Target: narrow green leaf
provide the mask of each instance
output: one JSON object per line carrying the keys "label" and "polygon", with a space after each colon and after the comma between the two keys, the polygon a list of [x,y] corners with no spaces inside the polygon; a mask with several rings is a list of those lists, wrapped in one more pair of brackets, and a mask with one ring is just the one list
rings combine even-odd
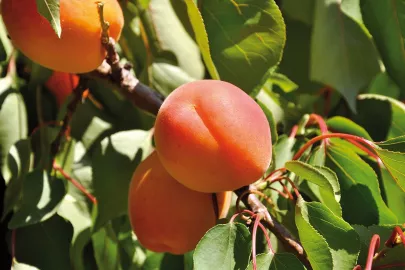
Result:
{"label": "narrow green leaf", "polygon": [[386,141],[376,143],[378,146],[386,150],[405,153],[405,135],[397,137],[388,140]]}
{"label": "narrow green leaf", "polygon": [[24,180],[22,194],[23,194],[22,203],[18,210],[14,214],[8,225],[12,229],[21,227],[45,221],[46,220],[53,216],[66,193],[65,184],[62,179],[52,178],[44,171],[40,170],[35,170],[26,175]]}
{"label": "narrow green leaf", "polygon": [[[308,222],[317,232],[323,236],[329,247],[333,260],[333,269],[350,269],[355,265],[360,249],[360,243],[358,235],[350,225],[340,217],[337,216],[321,203],[315,202],[306,203],[300,198],[297,207],[301,209],[302,218]],[[302,232],[300,232],[300,238]]]}
{"label": "narrow green leaf", "polygon": [[345,148],[335,145],[329,145],[327,153],[327,160],[326,165],[335,172],[339,180],[341,191],[341,199],[340,203],[343,211],[343,218],[351,224],[371,225],[376,224],[392,224],[397,222],[397,219],[390,209],[386,205],[382,198],[377,176],[373,169],[354,152],[350,148]]}
{"label": "narrow green leaf", "polygon": [[56,34],[60,39],[62,32],[62,31],[60,19],[60,5],[59,0],[36,0],[37,8],[38,12],[49,21],[49,22]]}
{"label": "narrow green leaf", "polygon": [[388,171],[395,181],[397,183],[398,187],[405,191],[405,166],[404,168],[405,160],[405,153],[395,152],[382,149],[375,149]]}
{"label": "narrow green leaf", "polygon": [[7,157],[4,165],[2,169],[2,175],[6,183],[7,187],[4,196],[4,204],[2,218],[3,220],[9,212],[15,207],[22,195],[22,191],[24,179],[26,175],[32,167],[31,150],[30,140],[23,139],[14,144],[11,148]]}
{"label": "narrow green leaf", "polygon": [[284,21],[280,11],[274,0],[241,0],[227,1],[205,0],[200,9],[204,21],[210,45],[210,50],[212,58],[221,79],[232,83],[239,87],[249,94],[261,88],[270,73],[271,68],[275,66],[280,62],[286,38],[286,33]]}
{"label": "narrow green leaf", "polygon": [[328,244],[324,237],[311,225],[308,215],[307,203],[301,198],[299,198],[296,205],[295,212],[295,219],[297,227],[299,234],[299,238],[303,247],[307,254],[309,260],[314,270],[334,269],[334,265],[333,260],[331,249]]}
{"label": "narrow green leaf", "polygon": [[384,1],[362,0],[360,2],[363,18],[366,25],[373,37],[383,60],[388,73],[394,79],[401,89],[405,89],[405,79],[403,75],[405,71],[405,60],[404,49],[405,49],[403,40],[405,36],[405,21],[404,17],[405,11],[405,2],[396,0]]}
{"label": "narrow green leaf", "polygon": [[20,92],[12,87],[13,82],[11,76],[7,76],[7,77],[0,79],[0,96],[1,94],[0,102],[0,165],[2,167],[8,154],[11,146],[19,140],[27,138],[28,132],[28,127],[27,114],[25,104]]}
{"label": "narrow green leaf", "polygon": [[325,1],[315,1],[314,23],[311,44],[311,58],[310,77],[314,80],[329,85],[339,91],[346,100],[352,110],[356,111],[356,97],[360,90],[368,84],[380,70],[378,59],[378,55],[371,39],[360,24],[349,16],[342,10],[341,1],[337,0],[329,0]]}
{"label": "narrow green leaf", "polygon": [[320,188],[320,199],[335,215],[340,216],[342,215],[342,210],[339,203],[340,199],[340,188],[338,180],[335,173],[329,169],[325,167],[316,167],[306,163],[299,161],[290,161],[285,164],[285,166],[288,170],[294,173],[298,176],[310,182],[317,184]]}
{"label": "narrow green leaf", "polygon": [[354,135],[365,138],[365,139],[372,140],[370,136],[366,130],[362,127],[351,120],[341,116],[336,116],[331,118],[326,121],[328,127],[335,132],[346,133]]}
{"label": "narrow green leaf", "polygon": [[92,235],[92,239],[94,254],[97,263],[98,269],[103,270],[117,269],[121,269],[120,264],[120,256],[117,237],[110,224],[106,224],[106,226],[100,229]]}
{"label": "narrow green leaf", "polygon": [[193,0],[185,0],[187,7],[188,15],[190,19],[191,24],[195,34],[197,42],[201,51],[203,59],[212,78],[218,80],[220,79],[219,75],[211,56],[210,45],[202,16],[195,3]]}
{"label": "narrow green leaf", "polygon": [[386,196],[387,205],[397,217],[399,223],[405,223],[405,192],[397,184],[394,179],[391,175],[386,168],[381,168],[380,171],[381,178],[383,183],[385,192],[388,196]]}
{"label": "narrow green leaf", "polygon": [[42,270],[53,269],[64,270],[68,270],[72,269],[69,257],[69,250],[73,232],[71,224],[56,214],[49,219],[43,222],[21,228],[15,230],[15,249],[16,259],[18,262],[30,265]]}
{"label": "narrow green leaf", "polygon": [[221,224],[214,227],[208,231],[198,244],[193,255],[194,261],[194,270],[209,269],[244,269],[248,266],[251,249],[251,237],[250,233],[245,225],[238,223],[228,224]]}
{"label": "narrow green leaf", "polygon": [[94,150],[92,158],[92,165],[94,194],[98,201],[98,212],[94,226],[94,231],[101,227],[104,223],[113,218],[127,213],[128,198],[127,194],[132,175],[138,164],[151,152],[151,131],[133,130],[119,132],[104,139]]}

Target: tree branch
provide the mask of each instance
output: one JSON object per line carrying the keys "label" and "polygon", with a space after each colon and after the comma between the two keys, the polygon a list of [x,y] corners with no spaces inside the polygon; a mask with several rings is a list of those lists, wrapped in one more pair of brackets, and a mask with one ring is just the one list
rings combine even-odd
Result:
{"label": "tree branch", "polygon": [[[104,45],[108,53],[106,59],[98,69],[90,73],[80,75],[82,76],[100,79],[108,83],[121,93],[137,107],[150,113],[156,115],[163,102],[164,98],[161,94],[140,82],[133,74],[129,65],[120,63],[118,54],[115,49],[115,42],[111,37]],[[255,194],[249,194],[241,198],[247,208],[257,213],[263,213],[266,227],[282,242],[285,247],[293,252],[305,265],[308,269],[312,269],[304,251],[300,243],[292,236],[290,232],[271,215]],[[234,191],[239,197],[248,190],[252,190],[256,188],[252,185],[246,186]]]}

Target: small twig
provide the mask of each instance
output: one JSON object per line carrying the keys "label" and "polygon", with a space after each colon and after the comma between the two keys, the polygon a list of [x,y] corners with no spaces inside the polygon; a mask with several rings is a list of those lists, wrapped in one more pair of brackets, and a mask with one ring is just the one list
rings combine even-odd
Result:
{"label": "small twig", "polygon": [[87,197],[91,200],[93,204],[97,204],[97,200],[91,193],[87,191],[85,187],[84,187],[77,181],[71,177],[59,166],[55,163],[54,162],[53,167],[54,169],[60,173],[61,173],[64,178],[70,182],[78,189]]}

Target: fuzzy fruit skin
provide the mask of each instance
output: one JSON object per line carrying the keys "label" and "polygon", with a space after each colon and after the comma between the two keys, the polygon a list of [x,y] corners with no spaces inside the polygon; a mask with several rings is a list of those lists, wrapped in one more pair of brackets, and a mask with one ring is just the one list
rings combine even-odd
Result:
{"label": "fuzzy fruit skin", "polygon": [[60,108],[67,98],[73,91],[77,86],[79,82],[79,78],[77,75],[69,73],[55,71],[50,77],[45,84],[45,85],[55,97],[55,98]]}
{"label": "fuzzy fruit skin", "polygon": [[[128,202],[128,209],[131,225],[135,234],[142,245],[149,250],[156,252],[168,252],[174,254],[183,254],[194,249],[198,242],[208,230],[216,224],[216,218],[211,194],[197,192],[189,189],[183,186],[170,176],[161,164],[155,150],[151,155],[146,158],[137,168],[134,173],[130,184]],[[231,192],[217,194],[220,217],[225,217],[229,208],[231,197]]]}
{"label": "fuzzy fruit skin", "polygon": [[260,107],[252,98],[239,88],[227,82],[215,80],[199,80],[181,86],[172,92],[164,102],[158,113],[155,124],[155,139],[156,149],[163,165],[170,174],[181,183],[191,189],[202,192],[219,192],[229,190],[234,190],[254,182],[262,176],[270,164],[272,155],[272,149],[270,127],[266,117]]}
{"label": "fuzzy fruit skin", "polygon": [[[60,17],[62,32],[60,40],[47,20],[37,12],[36,0],[1,0],[1,6],[3,19],[9,35],[15,47],[32,60],[50,69],[72,73],[81,73],[88,72],[97,68],[105,58],[106,52],[101,43],[101,27],[96,0],[60,0]],[[110,23],[109,35],[116,40],[119,39],[124,22],[122,10],[117,0],[103,0],[104,4],[104,19]]]}

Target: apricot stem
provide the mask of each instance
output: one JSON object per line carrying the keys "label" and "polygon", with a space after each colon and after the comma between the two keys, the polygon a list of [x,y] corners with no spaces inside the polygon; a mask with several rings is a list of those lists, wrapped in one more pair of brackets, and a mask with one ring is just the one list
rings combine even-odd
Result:
{"label": "apricot stem", "polygon": [[275,252],[272,246],[270,238],[266,229],[263,224],[262,225],[259,221],[259,226],[262,230],[265,236],[268,246],[269,251],[273,254],[275,254]]}
{"label": "apricot stem", "polygon": [[373,235],[372,239],[371,239],[369,248],[368,255],[366,263],[365,270],[371,270],[375,254],[375,251],[378,250],[378,249],[380,245],[380,236],[376,234],[374,235]]}
{"label": "apricot stem", "polygon": [[101,25],[102,29],[102,36],[101,41],[103,45],[108,44],[109,40],[109,36],[108,31],[110,26],[109,22],[105,21],[104,18],[104,3],[101,1],[97,3],[100,20]]}

